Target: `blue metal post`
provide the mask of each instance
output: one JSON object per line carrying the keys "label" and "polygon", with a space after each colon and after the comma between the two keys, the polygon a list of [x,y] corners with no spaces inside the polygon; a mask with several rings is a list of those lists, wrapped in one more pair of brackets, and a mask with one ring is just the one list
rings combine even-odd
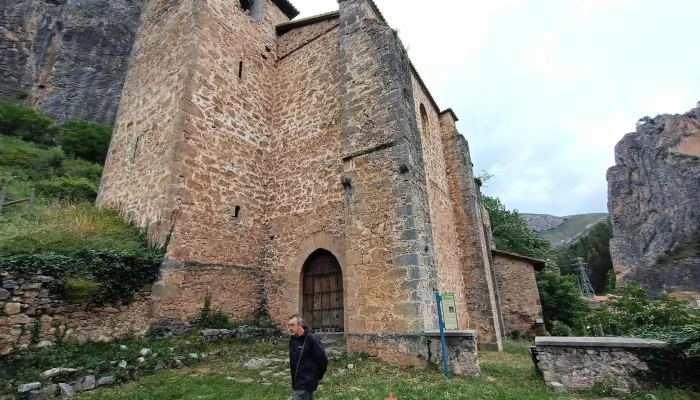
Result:
{"label": "blue metal post", "polygon": [[436,301],[437,305],[438,319],[441,340],[441,344],[443,363],[444,373],[446,377],[449,377],[448,361],[447,357],[446,344],[444,333],[444,322],[442,314],[441,301],[441,296],[438,290],[436,288],[435,291]]}

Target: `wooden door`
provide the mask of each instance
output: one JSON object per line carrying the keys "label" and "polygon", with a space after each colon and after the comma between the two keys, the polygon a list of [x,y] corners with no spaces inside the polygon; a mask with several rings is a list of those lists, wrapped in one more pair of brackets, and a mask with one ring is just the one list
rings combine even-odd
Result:
{"label": "wooden door", "polygon": [[310,256],[304,267],[303,292],[303,317],[307,326],[318,332],[342,332],[344,328],[343,289],[342,273],[338,261],[329,251],[317,251]]}

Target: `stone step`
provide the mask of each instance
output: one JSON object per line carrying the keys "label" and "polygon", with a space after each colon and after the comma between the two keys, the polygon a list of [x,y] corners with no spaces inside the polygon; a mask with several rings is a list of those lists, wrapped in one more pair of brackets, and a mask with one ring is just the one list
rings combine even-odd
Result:
{"label": "stone step", "polygon": [[324,347],[329,348],[331,347],[344,348],[346,344],[345,335],[343,332],[319,332],[313,334],[320,340]]}

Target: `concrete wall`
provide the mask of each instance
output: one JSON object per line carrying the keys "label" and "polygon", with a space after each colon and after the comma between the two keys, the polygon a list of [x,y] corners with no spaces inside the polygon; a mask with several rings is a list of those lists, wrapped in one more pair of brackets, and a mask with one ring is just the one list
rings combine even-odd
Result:
{"label": "concrete wall", "polygon": [[513,330],[532,337],[535,333],[534,326],[535,318],[542,318],[542,310],[533,265],[526,261],[503,255],[497,254],[493,257],[500,297],[500,303],[505,323],[504,330],[507,335]]}

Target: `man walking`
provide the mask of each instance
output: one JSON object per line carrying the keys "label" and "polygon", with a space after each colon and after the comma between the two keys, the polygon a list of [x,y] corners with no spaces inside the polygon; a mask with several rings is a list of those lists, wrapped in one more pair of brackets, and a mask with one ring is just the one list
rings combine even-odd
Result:
{"label": "man walking", "polygon": [[322,379],[327,369],[328,362],[326,354],[319,341],[303,324],[302,318],[295,314],[288,320],[287,327],[291,337],[289,343],[289,352],[290,366],[292,378],[292,385],[294,393],[292,400],[313,400],[313,392],[317,389],[319,381]]}

